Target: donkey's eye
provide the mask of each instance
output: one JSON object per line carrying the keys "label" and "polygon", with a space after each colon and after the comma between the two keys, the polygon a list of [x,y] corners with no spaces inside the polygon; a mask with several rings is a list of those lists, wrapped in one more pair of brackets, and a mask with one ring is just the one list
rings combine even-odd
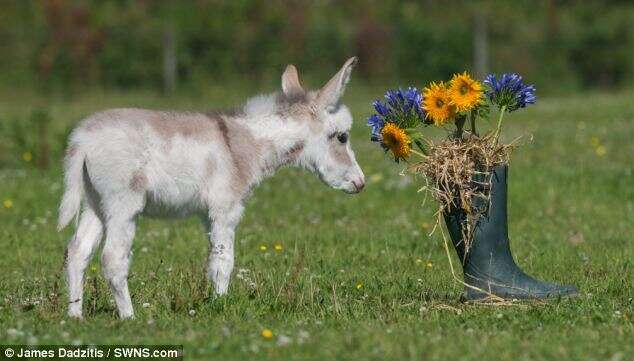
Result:
{"label": "donkey's eye", "polygon": [[341,133],[337,135],[337,139],[338,139],[340,143],[345,144],[347,142],[348,138],[348,133]]}

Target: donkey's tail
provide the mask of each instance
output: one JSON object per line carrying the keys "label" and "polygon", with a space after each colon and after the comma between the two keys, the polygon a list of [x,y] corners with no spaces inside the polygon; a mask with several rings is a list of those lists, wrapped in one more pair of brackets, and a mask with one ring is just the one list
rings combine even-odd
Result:
{"label": "donkey's tail", "polygon": [[65,188],[61,203],[59,208],[58,231],[60,231],[68,225],[72,219],[78,216],[81,206],[81,202],[85,192],[84,187],[83,171],[85,159],[85,153],[81,151],[77,143],[71,142],[68,147],[64,162],[65,178],[64,177]]}

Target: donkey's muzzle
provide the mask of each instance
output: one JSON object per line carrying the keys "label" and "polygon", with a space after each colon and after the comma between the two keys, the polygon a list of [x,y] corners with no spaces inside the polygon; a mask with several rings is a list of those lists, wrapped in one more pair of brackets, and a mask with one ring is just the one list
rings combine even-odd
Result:
{"label": "donkey's muzzle", "polygon": [[362,180],[353,180],[352,183],[354,185],[355,189],[355,193],[357,193],[361,191],[365,186],[365,182]]}

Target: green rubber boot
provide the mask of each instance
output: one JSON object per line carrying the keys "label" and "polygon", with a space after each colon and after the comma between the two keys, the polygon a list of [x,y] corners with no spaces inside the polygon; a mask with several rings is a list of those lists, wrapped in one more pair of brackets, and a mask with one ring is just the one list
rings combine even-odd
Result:
{"label": "green rubber boot", "polygon": [[507,166],[498,166],[493,169],[491,176],[491,201],[488,213],[482,216],[475,227],[473,241],[470,249],[466,255],[461,229],[461,221],[465,216],[461,210],[457,210],[445,215],[445,219],[450,236],[462,263],[463,269],[464,283],[487,292],[482,292],[466,286],[463,296],[464,301],[479,300],[489,297],[489,293],[505,299],[543,299],[575,296],[578,292],[576,287],[569,285],[558,285],[537,280],[524,273],[515,263],[511,253],[509,245],[507,219]]}

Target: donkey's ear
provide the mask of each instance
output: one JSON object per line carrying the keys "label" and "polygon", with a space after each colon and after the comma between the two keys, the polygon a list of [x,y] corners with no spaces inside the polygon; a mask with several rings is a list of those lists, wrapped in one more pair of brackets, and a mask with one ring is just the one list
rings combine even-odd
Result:
{"label": "donkey's ear", "polygon": [[288,65],[285,70],[282,76],[282,90],[284,94],[288,97],[293,97],[299,95],[304,94],[304,90],[301,85],[299,81],[297,69],[294,65]]}
{"label": "donkey's ear", "polygon": [[335,106],[343,94],[345,90],[346,85],[349,81],[351,72],[357,62],[357,57],[352,57],[346,61],[338,73],[333,76],[318,92],[317,101],[321,107],[328,107]]}

